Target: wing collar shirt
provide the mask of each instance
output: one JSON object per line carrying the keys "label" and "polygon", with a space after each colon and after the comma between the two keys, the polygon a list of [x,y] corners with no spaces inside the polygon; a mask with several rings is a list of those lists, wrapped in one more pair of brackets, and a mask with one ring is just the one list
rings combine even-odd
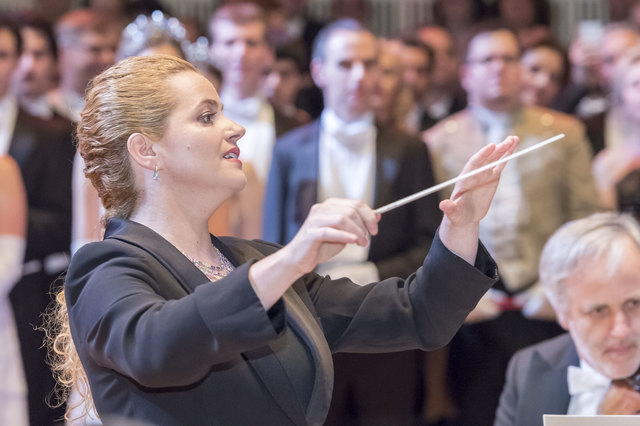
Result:
{"label": "wing collar shirt", "polygon": [[568,367],[567,375],[569,391],[571,396],[567,414],[572,415],[596,415],[599,406],[611,382],[611,380],[595,370],[581,358],[580,363],[580,367],[572,366]]}
{"label": "wing collar shirt", "polygon": [[244,127],[246,131],[245,135],[237,142],[241,152],[241,160],[250,162],[253,166],[260,181],[266,183],[272,156],[272,152],[276,137],[275,130],[275,118],[273,108],[264,97],[259,96],[251,97],[240,100],[230,99],[223,94],[221,95],[224,106],[224,115],[228,118]]}
{"label": "wing collar shirt", "polygon": [[18,113],[18,106],[17,101],[14,96],[8,95],[0,99],[0,155],[5,154],[8,152],[12,138]]}
{"label": "wing collar shirt", "polygon": [[[374,203],[375,169],[376,159],[376,139],[377,135],[373,114],[367,114],[347,124],[331,110],[325,110],[321,117],[319,152],[318,195],[320,202],[330,198],[347,198],[360,200],[370,206]],[[380,277],[374,263],[367,262],[369,247],[362,247],[351,244],[330,261],[316,268],[318,273],[335,277],[345,276],[360,284],[378,281]]]}
{"label": "wing collar shirt", "polygon": [[58,88],[52,91],[47,94],[47,101],[54,111],[73,122],[78,122],[80,119],[80,114],[85,105],[85,100],[83,96],[73,92],[64,90]]}

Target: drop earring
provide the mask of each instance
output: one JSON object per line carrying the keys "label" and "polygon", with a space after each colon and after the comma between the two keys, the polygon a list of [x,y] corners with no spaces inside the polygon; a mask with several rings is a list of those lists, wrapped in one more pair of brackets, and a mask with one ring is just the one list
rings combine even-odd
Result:
{"label": "drop earring", "polygon": [[155,168],[152,178],[154,180],[158,180],[159,177],[158,172],[158,167],[156,164]]}

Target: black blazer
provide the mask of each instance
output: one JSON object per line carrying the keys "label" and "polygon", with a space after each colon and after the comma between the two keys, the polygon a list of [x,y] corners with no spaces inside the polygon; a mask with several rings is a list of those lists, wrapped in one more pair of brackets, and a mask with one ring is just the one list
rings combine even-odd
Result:
{"label": "black blazer", "polygon": [[69,251],[71,230],[71,184],[72,166],[75,149],[72,140],[72,124],[58,116],[53,120],[43,120],[30,115],[23,110],[19,109],[8,153],[14,158],[19,166],[25,186],[28,202],[28,219],[27,242],[25,261],[33,259],[41,259],[52,253]]}
{"label": "black blazer", "polygon": [[248,270],[252,262],[278,249],[266,242],[224,238],[211,240],[237,268],[228,276],[213,284],[173,246],[144,225],[114,218],[107,223],[105,240],[82,247],[71,261],[65,287],[73,339],[88,376],[98,414],[141,419],[157,425],[252,425],[321,424],[328,410],[333,380],[331,352],[380,352],[415,348],[434,349],[448,342],[485,291],[493,284],[497,275],[495,264],[481,246],[475,268],[448,251],[437,238],[422,268],[407,280],[393,279],[362,287],[346,279],[332,280],[311,273],[297,280],[274,307],[265,312],[249,281]]}
{"label": "black blazer", "polygon": [[496,415],[495,426],[541,426],[543,414],[567,414],[570,398],[567,379],[567,370],[570,365],[579,366],[579,359],[570,334],[566,333],[559,336],[521,350],[512,357],[507,371],[505,388],[502,393]]}
{"label": "black blazer", "polygon": [[[276,142],[265,197],[263,213],[263,236],[265,240],[284,245],[291,240],[300,228],[313,204],[318,202],[317,188],[320,122],[316,120],[285,135]],[[433,195],[384,214],[379,224],[379,233],[372,238],[368,260],[376,264],[381,278],[406,277],[421,265],[441,219],[437,196]],[[376,174],[374,186],[374,206],[379,207],[433,185],[434,180],[430,158],[425,144],[413,136],[385,127],[378,127],[376,143]]]}

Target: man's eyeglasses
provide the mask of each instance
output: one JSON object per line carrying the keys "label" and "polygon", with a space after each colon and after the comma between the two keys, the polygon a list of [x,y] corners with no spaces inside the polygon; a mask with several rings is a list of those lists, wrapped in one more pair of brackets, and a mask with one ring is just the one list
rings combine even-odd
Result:
{"label": "man's eyeglasses", "polygon": [[471,58],[466,61],[469,64],[474,64],[486,66],[491,65],[498,62],[502,62],[506,65],[511,65],[519,62],[520,57],[515,55],[491,55],[487,56],[478,58]]}

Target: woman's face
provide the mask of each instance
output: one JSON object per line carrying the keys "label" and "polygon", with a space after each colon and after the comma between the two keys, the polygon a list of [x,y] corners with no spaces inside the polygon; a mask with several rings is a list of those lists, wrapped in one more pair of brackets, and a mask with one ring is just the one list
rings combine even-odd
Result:
{"label": "woman's face", "polygon": [[522,99],[525,103],[535,105],[548,106],[560,91],[562,84],[562,77],[564,73],[564,66],[561,54],[557,51],[548,47],[538,47],[525,52],[521,60],[523,79]]}
{"label": "woman's face", "polygon": [[628,67],[627,71],[624,74],[621,84],[621,91],[620,95],[622,108],[626,116],[627,116],[637,123],[640,123],[640,62],[636,62]]}
{"label": "woman's face", "polygon": [[168,84],[174,92],[176,99],[175,107],[168,117],[167,128],[162,138],[153,145],[154,152],[158,155],[158,164],[160,179],[174,190],[182,194],[194,193],[205,196],[213,190],[217,193],[222,190],[224,198],[242,189],[246,183],[246,178],[242,170],[242,164],[239,158],[240,152],[237,146],[238,139],[244,134],[244,128],[225,117],[222,113],[222,103],[213,85],[204,76],[194,72],[184,72],[169,78]]}

